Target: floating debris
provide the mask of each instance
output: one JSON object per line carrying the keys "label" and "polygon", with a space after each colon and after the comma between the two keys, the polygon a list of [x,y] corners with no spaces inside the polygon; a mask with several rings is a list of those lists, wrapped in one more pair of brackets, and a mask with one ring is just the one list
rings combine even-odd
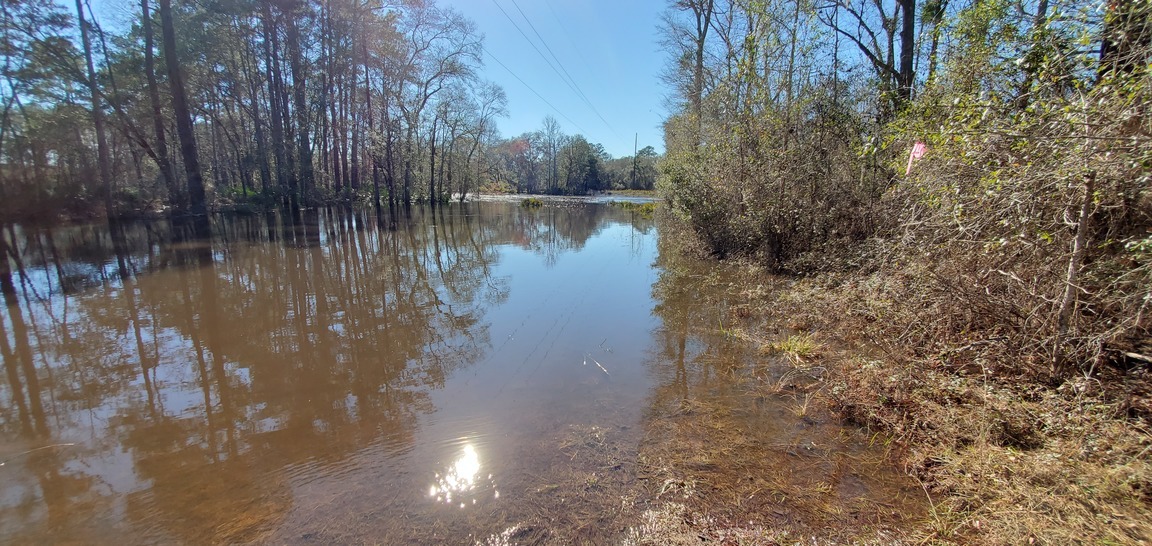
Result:
{"label": "floating debris", "polygon": [[26,455],[37,451],[59,447],[73,446],[77,444],[73,443],[61,443],[59,444],[54,444],[40,447],[18,453],[0,462],[0,466],[4,466],[9,462],[24,455]]}

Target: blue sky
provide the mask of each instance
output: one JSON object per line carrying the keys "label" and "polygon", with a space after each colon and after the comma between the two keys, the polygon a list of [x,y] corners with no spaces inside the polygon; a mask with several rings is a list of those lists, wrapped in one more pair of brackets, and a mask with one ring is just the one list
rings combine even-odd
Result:
{"label": "blue sky", "polygon": [[[547,114],[557,118],[566,134],[583,134],[590,142],[602,144],[613,157],[632,156],[634,139],[638,135],[640,149],[651,144],[659,153],[664,150],[661,124],[666,116],[663,100],[666,91],[658,79],[666,59],[658,44],[657,23],[666,4],[665,0],[439,0],[439,5],[450,6],[475,22],[485,37],[485,58],[481,76],[502,86],[507,94],[509,116],[497,122],[505,138],[540,129]],[[585,103],[580,94],[564,82],[568,74],[591,106]],[[547,57],[557,69],[550,68],[543,58]],[[538,53],[524,35],[544,54]],[[541,45],[537,32],[547,46]]]}

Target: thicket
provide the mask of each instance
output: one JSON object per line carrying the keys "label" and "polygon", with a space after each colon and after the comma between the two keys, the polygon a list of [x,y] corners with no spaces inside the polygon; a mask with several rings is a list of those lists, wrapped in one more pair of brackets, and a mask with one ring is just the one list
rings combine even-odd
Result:
{"label": "thicket", "polygon": [[[860,344],[865,349],[852,356],[829,356],[805,370],[820,370],[821,379],[806,396],[820,395],[844,418],[884,433],[931,503],[930,518],[908,534],[924,543],[998,544],[1145,543],[1152,539],[1152,440],[1148,427],[1152,419],[1152,198],[1148,193],[1152,174],[1152,4],[1148,0],[1102,1],[996,0],[835,0],[829,3],[683,0],[671,3],[664,33],[676,53],[667,74],[675,90],[659,187],[708,252],[718,257],[753,258],[775,272],[812,274],[750,301],[770,317],[785,316],[800,330]],[[924,156],[910,161],[916,143],[923,143]]]}
{"label": "thicket", "polygon": [[[1150,2],[1065,2],[994,0],[974,2],[927,2],[907,18],[915,2],[837,2],[823,8],[802,2],[760,3],[699,1],[674,3],[666,22],[668,40],[680,46],[667,75],[680,92],[672,98],[677,112],[666,125],[667,156],[661,163],[661,188],[715,256],[753,256],[777,271],[861,268],[884,271],[867,297],[885,300],[893,314],[873,319],[903,323],[902,340],[926,354],[965,346],[964,357],[1004,372],[1061,380],[1078,371],[1090,372],[1104,364],[1139,367],[1150,363],[1149,304],[1152,299],[1152,207],[1148,193],[1152,161],[1149,65],[1152,11]],[[909,164],[909,151],[918,141],[927,145],[924,157]]]}

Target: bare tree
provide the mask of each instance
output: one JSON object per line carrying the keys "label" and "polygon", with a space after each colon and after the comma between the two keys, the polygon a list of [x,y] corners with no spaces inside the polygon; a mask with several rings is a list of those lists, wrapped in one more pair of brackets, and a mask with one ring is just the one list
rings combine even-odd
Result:
{"label": "bare tree", "polygon": [[911,100],[915,80],[914,65],[916,45],[915,41],[916,0],[895,0],[889,5],[886,0],[834,0],[836,11],[848,14],[849,23],[842,23],[832,17],[831,10],[822,10],[821,20],[836,32],[849,40],[867,60],[882,83],[885,92],[892,93],[891,103],[896,109]]}

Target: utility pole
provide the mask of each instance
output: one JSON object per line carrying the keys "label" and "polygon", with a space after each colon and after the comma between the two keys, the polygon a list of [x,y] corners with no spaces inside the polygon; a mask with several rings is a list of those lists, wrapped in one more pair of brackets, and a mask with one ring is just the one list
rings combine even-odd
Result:
{"label": "utility pole", "polygon": [[637,180],[636,179],[637,175],[638,159],[637,155],[638,153],[638,132],[634,134],[634,152],[632,162],[631,187],[630,189],[636,189]]}

